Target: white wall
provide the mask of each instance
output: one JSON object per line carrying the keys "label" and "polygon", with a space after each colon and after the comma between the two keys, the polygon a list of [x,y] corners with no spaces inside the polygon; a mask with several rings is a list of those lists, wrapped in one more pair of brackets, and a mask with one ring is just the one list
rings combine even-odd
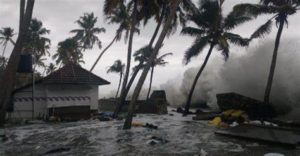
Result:
{"label": "white wall", "polygon": [[[41,84],[37,84],[35,90],[35,95],[34,113],[34,117],[36,118],[43,115],[48,115],[47,108],[55,107],[78,106],[90,106],[91,110],[98,110],[98,85],[86,85],[64,84],[51,84],[45,85]],[[32,100],[25,101],[24,99],[21,101],[18,100],[14,101],[14,112],[10,113],[12,118],[24,118],[28,119],[32,118]],[[29,87],[24,89],[17,92],[14,96],[15,99],[23,98],[27,98],[27,99],[32,97],[32,91],[31,87]],[[36,98],[40,98],[42,97],[46,99],[37,100]],[[55,101],[54,97],[59,99]]]}
{"label": "white wall", "polygon": [[[18,119],[19,118],[31,119],[32,117],[32,102],[30,98],[32,97],[32,87],[27,87],[29,88],[26,88],[17,92],[13,97],[18,99],[22,98],[22,101],[18,100],[14,101],[14,110],[11,114],[11,117],[14,118]],[[36,100],[35,98],[34,103],[34,116],[35,118],[40,117],[47,115],[47,105],[45,100]],[[37,97],[46,97],[44,86],[41,84],[39,84],[35,86],[35,92],[34,96]]]}

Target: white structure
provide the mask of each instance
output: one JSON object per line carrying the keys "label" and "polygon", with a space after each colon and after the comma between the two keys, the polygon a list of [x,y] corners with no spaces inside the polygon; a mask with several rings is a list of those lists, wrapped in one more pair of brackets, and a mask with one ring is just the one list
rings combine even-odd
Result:
{"label": "white structure", "polygon": [[9,118],[14,119],[31,119],[34,114],[34,118],[43,118],[48,117],[55,114],[59,116],[79,118],[83,117],[85,118],[90,115],[90,113],[98,111],[98,85],[105,85],[110,83],[75,64],[69,64],[54,72],[48,76],[42,79],[35,82],[34,101],[34,106],[32,100],[32,84],[27,85],[23,87],[16,89],[13,94],[12,99],[13,110],[9,114]]}

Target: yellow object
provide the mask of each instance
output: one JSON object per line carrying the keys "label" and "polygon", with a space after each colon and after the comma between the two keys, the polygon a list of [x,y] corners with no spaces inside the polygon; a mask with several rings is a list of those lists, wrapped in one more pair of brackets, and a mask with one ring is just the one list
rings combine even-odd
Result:
{"label": "yellow object", "polygon": [[230,116],[235,110],[233,109],[228,109],[230,110],[227,110],[223,112],[221,113],[226,116]]}
{"label": "yellow object", "polygon": [[144,123],[140,122],[132,122],[132,126],[137,127],[143,127],[144,125]]}
{"label": "yellow object", "polygon": [[237,118],[244,114],[245,112],[241,110],[236,110],[230,114],[232,115],[230,116]]}
{"label": "yellow object", "polygon": [[219,117],[216,117],[211,121],[208,123],[215,126],[219,126],[222,121],[223,120]]}

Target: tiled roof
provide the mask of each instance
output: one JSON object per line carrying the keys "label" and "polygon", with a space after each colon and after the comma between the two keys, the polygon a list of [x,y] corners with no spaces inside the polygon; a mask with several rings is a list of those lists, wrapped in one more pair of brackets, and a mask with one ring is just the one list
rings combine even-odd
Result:
{"label": "tiled roof", "polygon": [[68,64],[54,72],[42,79],[42,83],[51,84],[91,84],[104,85],[109,84],[111,83],[98,76],[84,69],[78,65],[71,63],[69,64]]}

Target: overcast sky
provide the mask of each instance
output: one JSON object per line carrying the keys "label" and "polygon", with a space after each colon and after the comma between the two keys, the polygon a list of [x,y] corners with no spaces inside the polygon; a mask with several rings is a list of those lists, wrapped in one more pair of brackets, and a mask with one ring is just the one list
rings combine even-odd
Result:
{"label": "overcast sky", "polygon": [[[116,25],[107,25],[102,14],[104,0],[36,0],[33,17],[42,21],[45,27],[52,32],[47,37],[51,39],[51,54],[55,54],[57,47],[57,43],[73,35],[68,32],[73,29],[78,28],[74,21],[76,20],[86,12],[94,12],[98,19],[97,27],[103,27],[106,29],[106,33],[100,34],[99,37],[102,42],[103,47],[109,44],[115,35]],[[170,52],[175,53],[166,59],[169,63],[166,67],[158,67],[155,69],[154,86],[157,88],[170,79],[178,79],[179,83],[185,70],[191,67],[202,65],[203,55],[200,55],[192,61],[189,65],[185,66],[182,63],[183,56],[185,51],[193,42],[193,38],[188,36],[182,36],[177,33],[164,41],[164,46],[160,52],[160,54]],[[127,47],[124,43],[124,41],[120,41],[112,46],[103,57],[95,68],[94,73],[103,78],[111,82],[110,86],[100,87],[100,95],[108,94],[117,88],[118,81],[118,74],[107,74],[106,71],[108,66],[113,64],[114,60],[121,59],[125,64],[126,60]],[[0,27],[11,27],[17,30],[19,18],[19,0],[0,0]],[[147,44],[149,41],[156,25],[154,22],[150,22],[146,27],[142,27],[140,35],[134,37],[133,51],[134,51]],[[264,16],[247,23],[232,31],[246,37],[247,37],[260,25],[264,23],[268,17]],[[289,25],[288,29],[284,29],[284,33],[283,37],[300,37],[300,31],[298,31],[300,24],[300,15],[294,15],[289,18]],[[89,70],[99,54],[101,50],[94,48],[95,49],[84,52],[84,59],[86,63],[81,65]],[[259,0],[226,0],[224,6],[224,14],[228,13],[235,4],[243,2],[246,3],[257,3]],[[231,53],[241,53],[243,56],[247,50],[232,46]],[[273,28],[272,33],[266,38],[274,39],[276,34],[276,29]],[[7,49],[6,56],[10,56],[11,46]],[[213,57],[220,57],[220,61],[223,61],[220,55],[216,52]],[[254,46],[261,40],[254,41],[250,46]],[[54,62],[49,56],[47,63]],[[179,26],[177,32],[180,32],[181,28]],[[145,85],[148,86],[148,79]],[[206,50],[204,50],[204,54],[206,54]],[[209,63],[213,65],[213,61]],[[177,86],[181,84],[173,84]]]}

